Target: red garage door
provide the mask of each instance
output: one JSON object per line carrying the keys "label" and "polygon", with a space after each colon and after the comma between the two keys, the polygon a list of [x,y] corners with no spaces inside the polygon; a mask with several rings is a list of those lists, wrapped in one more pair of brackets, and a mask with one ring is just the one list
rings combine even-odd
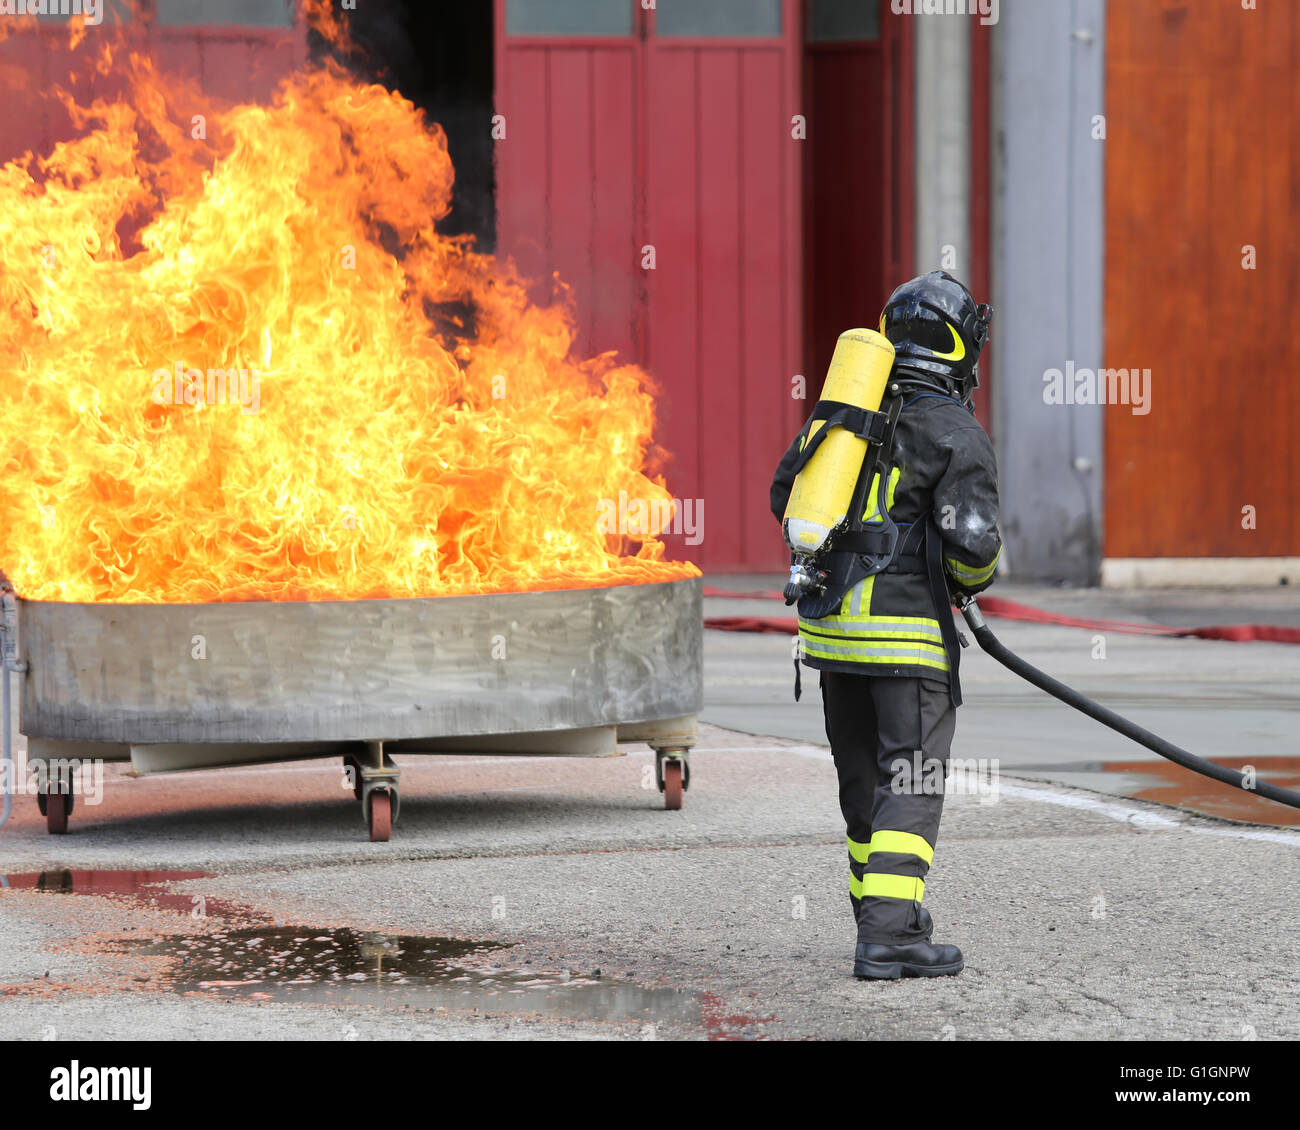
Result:
{"label": "red garage door", "polygon": [[703,500],[703,541],[696,547],[670,536],[672,549],[714,570],[781,567],[787,560],[765,501],[769,474],[808,407],[790,396],[792,377],[801,371],[800,142],[792,120],[800,111],[798,92],[801,5],[794,0],[660,0],[649,10],[638,0],[497,0],[497,112],[505,116],[506,136],[497,146],[499,248],[535,278],[555,271],[573,288],[579,314],[579,349],[588,354],[612,348],[647,367],[661,387],[658,438],[672,456],[666,472],[674,496]]}
{"label": "red garage door", "polygon": [[[306,31],[287,4],[256,0],[153,0],[154,18],[147,25],[134,17],[126,0],[106,0],[102,13],[105,26],[122,35],[129,48],[151,56],[160,71],[184,76],[215,101],[193,107],[193,113],[210,113],[213,106],[246,101],[266,102],[283,76],[306,60]],[[35,23],[13,21],[7,37],[0,38],[0,89],[6,108],[0,119],[0,162],[11,160],[30,150],[39,155],[48,153],[56,143],[77,135],[69,116],[52,95],[53,88],[75,81],[76,96],[84,104],[94,99],[115,100],[123,97],[127,85],[120,70],[103,75],[95,69],[98,41],[94,30],[76,51],[68,50],[68,16],[40,16]]]}
{"label": "red garage door", "polygon": [[804,201],[806,352],[811,388],[820,391],[839,333],[853,326],[873,327],[890,292],[912,273],[912,17],[892,15],[887,0],[811,0],[808,16],[803,78],[810,132],[805,151]]}

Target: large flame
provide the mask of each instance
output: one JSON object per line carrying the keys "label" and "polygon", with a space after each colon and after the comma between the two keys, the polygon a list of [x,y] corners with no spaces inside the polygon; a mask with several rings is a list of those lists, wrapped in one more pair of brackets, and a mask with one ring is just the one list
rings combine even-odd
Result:
{"label": "large flame", "polygon": [[196,123],[192,107],[208,105],[136,55],[113,65],[131,72],[130,93],[118,103],[65,101],[79,134],[40,159],[29,154],[0,170],[0,566],[26,598],[69,601],[176,602],[404,597],[653,582],[697,574],[693,565],[667,562],[659,539],[608,533],[609,499],[668,503],[663,481],[646,476],[655,407],[647,375],[606,355],[582,362],[570,356],[574,320],[563,305],[534,306],[511,268],[434,229],[449,208],[454,176],[443,133],[397,92],[355,82],[333,65],[290,76],[269,106],[237,105]]}

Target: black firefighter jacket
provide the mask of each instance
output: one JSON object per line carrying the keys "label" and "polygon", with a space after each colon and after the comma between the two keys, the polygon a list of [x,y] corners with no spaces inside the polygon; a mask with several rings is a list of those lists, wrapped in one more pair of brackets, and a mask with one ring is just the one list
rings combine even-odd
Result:
{"label": "black firefighter jacket", "polygon": [[[885,508],[900,528],[899,555],[923,555],[928,515],[941,536],[943,566],[952,588],[976,593],[991,585],[1001,550],[996,462],[990,439],[975,418],[958,400],[938,392],[913,391],[905,394],[895,433],[893,449],[885,464],[889,474]],[[925,571],[888,571],[865,578],[846,593],[838,609],[820,619],[799,618],[805,665],[818,669],[887,676],[924,677],[946,681],[950,670],[937,615],[951,615],[948,608],[937,609]],[[806,423],[778,465],[770,490],[771,512],[782,520],[795,476],[793,469],[808,427]],[[873,500],[866,514],[876,513]]]}

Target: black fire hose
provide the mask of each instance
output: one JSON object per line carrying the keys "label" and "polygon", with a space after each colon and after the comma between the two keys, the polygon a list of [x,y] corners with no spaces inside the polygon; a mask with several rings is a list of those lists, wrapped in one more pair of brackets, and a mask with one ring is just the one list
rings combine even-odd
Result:
{"label": "black fire hose", "polygon": [[1184,768],[1287,806],[1300,808],[1300,793],[1259,780],[1250,781],[1244,771],[1227,768],[1192,754],[1112,711],[1046,674],[1009,650],[998,640],[986,623],[974,597],[967,594],[959,594],[954,599],[981,648],[997,661],[1027,681],[1079,711]]}

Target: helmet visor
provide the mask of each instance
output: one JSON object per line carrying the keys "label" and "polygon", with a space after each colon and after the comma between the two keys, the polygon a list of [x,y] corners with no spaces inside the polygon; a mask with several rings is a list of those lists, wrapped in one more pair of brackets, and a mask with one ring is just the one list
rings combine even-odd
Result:
{"label": "helmet visor", "polygon": [[964,354],[965,350],[960,333],[938,310],[913,300],[906,300],[887,307],[882,317],[881,331],[896,347],[906,343],[940,355]]}

